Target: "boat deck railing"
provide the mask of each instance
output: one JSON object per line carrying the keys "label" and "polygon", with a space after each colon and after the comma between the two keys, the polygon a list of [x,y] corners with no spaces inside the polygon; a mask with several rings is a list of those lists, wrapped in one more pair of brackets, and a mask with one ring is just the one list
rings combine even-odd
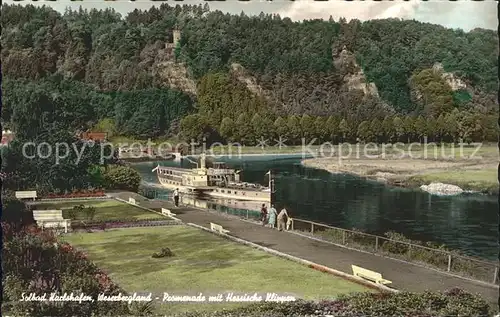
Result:
{"label": "boat deck railing", "polygon": [[267,188],[258,184],[249,183],[241,182],[242,183],[234,182],[229,182],[227,185],[228,188],[238,189],[255,190],[263,190]]}
{"label": "boat deck railing", "polygon": [[236,170],[230,169],[208,169],[207,174],[210,175],[233,175],[235,171]]}

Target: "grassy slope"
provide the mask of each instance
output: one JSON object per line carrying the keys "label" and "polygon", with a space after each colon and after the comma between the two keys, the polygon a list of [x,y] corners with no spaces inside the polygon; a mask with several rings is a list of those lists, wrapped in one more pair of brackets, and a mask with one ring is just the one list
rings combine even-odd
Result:
{"label": "grassy slope", "polygon": [[[103,233],[82,234],[73,234],[64,238],[71,244],[88,252],[90,259],[110,274],[111,278],[129,292],[152,292],[160,296],[157,306],[160,313],[188,311],[195,309],[212,310],[240,306],[245,304],[194,304],[160,303],[163,292],[178,295],[196,295],[201,292],[208,296],[230,292],[250,294],[272,292],[310,299],[333,298],[343,293],[371,291],[359,285],[307,268],[299,264],[273,256],[257,250],[228,241],[208,233],[187,227],[176,226],[170,227],[119,229]],[[170,258],[153,259],[150,255],[168,246],[176,256]]]}

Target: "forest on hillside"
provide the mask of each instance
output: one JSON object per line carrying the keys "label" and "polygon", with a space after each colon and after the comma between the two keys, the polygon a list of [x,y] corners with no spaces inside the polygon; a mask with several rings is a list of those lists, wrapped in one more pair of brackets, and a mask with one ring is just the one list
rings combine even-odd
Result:
{"label": "forest on hillside", "polygon": [[[480,29],[465,32],[410,20],[386,19],[363,22],[340,20],[295,22],[277,15],[232,15],[210,10],[208,6],[170,6],[163,4],[146,11],[136,10],[123,17],[113,10],[68,11],[61,14],[48,7],[2,5],[2,125],[14,130],[19,137],[30,140],[56,125],[71,132],[93,130],[142,139],[176,135],[189,139],[209,139],[253,144],[260,137],[284,136],[291,140],[316,137],[322,140],[395,142],[420,140],[425,136],[436,141],[496,141],[498,42],[496,31]],[[165,45],[173,40],[173,28],[181,31],[180,42],[170,51]]]}

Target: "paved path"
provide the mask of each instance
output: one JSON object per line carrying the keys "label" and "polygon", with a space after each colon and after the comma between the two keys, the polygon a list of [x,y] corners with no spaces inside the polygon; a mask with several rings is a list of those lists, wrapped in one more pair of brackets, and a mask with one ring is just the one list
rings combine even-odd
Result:
{"label": "paved path", "polygon": [[228,216],[223,214],[186,207],[175,208],[171,202],[153,200],[149,201],[136,194],[130,193],[118,193],[112,195],[127,200],[132,196],[142,206],[150,208],[169,208],[180,219],[186,223],[191,223],[210,228],[210,221],[219,224],[230,231],[230,235],[291,255],[304,259],[341,271],[351,274],[351,264],[358,265],[381,273],[384,278],[392,281],[391,287],[401,290],[420,292],[427,290],[435,290],[442,291],[458,287],[473,293],[479,293],[487,300],[496,305],[499,297],[499,289],[492,287],[455,277],[426,268],[399,261],[340,247],[286,232],[282,232]]}

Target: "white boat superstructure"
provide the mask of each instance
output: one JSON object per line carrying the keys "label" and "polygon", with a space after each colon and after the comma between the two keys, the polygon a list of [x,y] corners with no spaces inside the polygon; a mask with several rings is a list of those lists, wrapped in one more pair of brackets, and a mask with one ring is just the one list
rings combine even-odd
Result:
{"label": "white boat superstructure", "polygon": [[203,153],[200,157],[200,163],[198,167],[194,169],[190,169],[174,167],[163,167],[158,165],[153,171],[157,171],[158,180],[163,187],[171,189],[178,189],[181,193],[199,195],[205,195],[222,198],[266,202],[270,203],[272,191],[274,184],[270,170],[267,174],[269,177],[269,186],[267,187],[257,184],[244,182],[240,181],[239,171],[232,169],[226,167],[225,163],[221,162],[215,162],[214,167],[206,168],[206,158]]}

